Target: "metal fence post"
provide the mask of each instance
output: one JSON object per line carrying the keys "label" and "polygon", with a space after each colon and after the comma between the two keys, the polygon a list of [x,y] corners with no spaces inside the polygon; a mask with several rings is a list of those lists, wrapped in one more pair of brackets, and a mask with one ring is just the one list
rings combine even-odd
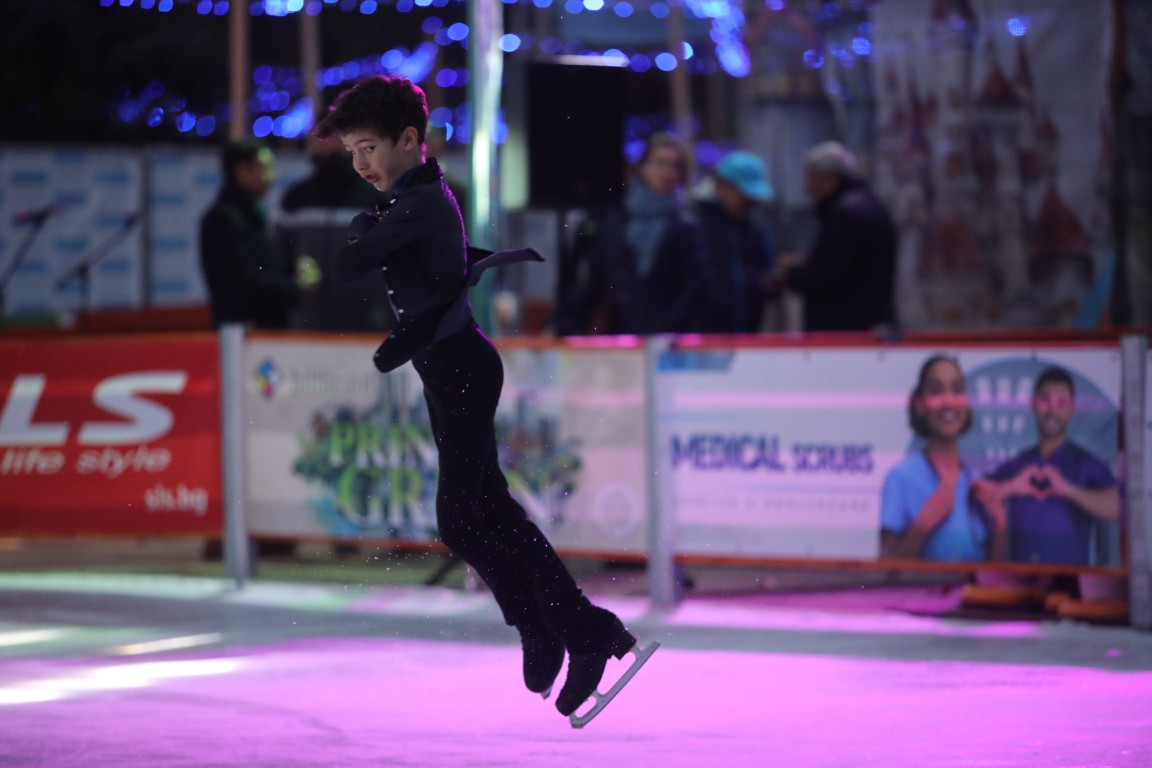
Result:
{"label": "metal fence post", "polygon": [[668,442],[661,439],[660,417],[668,409],[659,374],[660,358],[672,348],[672,336],[654,336],[645,339],[644,395],[646,439],[645,462],[648,498],[648,573],[650,597],[654,608],[662,609],[674,607],[681,597],[679,575],[675,563],[676,541],[676,518]]}
{"label": "metal fence post", "polygon": [[1121,339],[1122,369],[1122,396],[1126,484],[1125,507],[1128,529],[1129,606],[1132,625],[1145,630],[1152,629],[1152,481],[1152,467],[1147,450],[1152,423],[1148,394],[1148,337],[1127,335]]}
{"label": "metal fence post", "polygon": [[254,559],[252,555],[252,544],[247,534],[244,512],[245,482],[243,421],[242,416],[244,326],[237,324],[230,324],[222,327],[219,334],[220,344],[221,430],[222,481],[224,498],[224,524],[223,551],[226,574],[235,581],[237,588],[242,588],[248,578],[254,575]]}

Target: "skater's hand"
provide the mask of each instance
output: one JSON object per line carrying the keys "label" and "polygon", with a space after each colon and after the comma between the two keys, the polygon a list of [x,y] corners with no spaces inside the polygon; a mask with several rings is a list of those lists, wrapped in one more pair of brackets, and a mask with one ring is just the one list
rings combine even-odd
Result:
{"label": "skater's hand", "polygon": [[366,234],[380,222],[380,216],[373,211],[363,211],[355,216],[349,226],[347,236],[347,242],[350,243],[354,242]]}

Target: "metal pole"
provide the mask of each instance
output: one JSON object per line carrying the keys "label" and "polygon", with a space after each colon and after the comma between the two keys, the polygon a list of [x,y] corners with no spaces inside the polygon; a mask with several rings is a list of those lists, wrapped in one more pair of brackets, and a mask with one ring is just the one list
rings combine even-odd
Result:
{"label": "metal pole", "polygon": [[222,424],[221,437],[222,479],[224,499],[224,527],[223,550],[226,573],[235,581],[237,588],[242,588],[247,579],[255,575],[255,561],[252,555],[252,544],[247,534],[244,516],[245,482],[244,449],[244,432],[242,415],[244,326],[237,324],[229,324],[222,327],[220,334],[220,375]]}
{"label": "metal pole", "polygon": [[660,427],[661,417],[667,410],[659,375],[659,365],[662,356],[671,349],[673,336],[646,337],[644,347],[645,425],[646,437],[645,456],[648,498],[648,573],[650,597],[653,607],[661,609],[673,608],[681,599],[679,573],[675,563],[676,539],[676,518],[668,441],[664,439]]}
{"label": "metal pole", "polygon": [[[471,76],[468,87],[471,110],[472,131],[470,149],[470,185],[467,195],[466,225],[469,239],[481,247],[496,248],[496,204],[499,198],[496,168],[497,143],[496,137],[503,73],[503,56],[498,43],[503,34],[503,4],[497,0],[473,0],[468,3],[469,31],[468,59]],[[482,327],[490,330],[493,326],[491,314],[491,291],[485,279],[472,293],[474,315]]]}
{"label": "metal pole", "polygon": [[1124,455],[1126,476],[1125,509],[1128,526],[1128,555],[1130,620],[1133,626],[1147,630],[1152,629],[1152,459],[1147,450],[1152,431],[1152,405],[1148,391],[1149,365],[1147,336],[1128,336],[1121,339],[1124,434]]}
{"label": "metal pole", "polygon": [[229,14],[230,88],[231,114],[229,136],[233,141],[243,138],[248,130],[247,109],[249,73],[249,2],[232,2]]}
{"label": "metal pole", "polygon": [[684,11],[682,0],[670,0],[669,7],[667,43],[677,61],[677,65],[671,74],[671,99],[677,134],[686,151],[687,183],[692,184],[696,175],[696,155],[694,147],[690,82],[684,57],[685,29]]}
{"label": "metal pole", "polygon": [[317,79],[321,56],[320,45],[319,16],[302,11],[298,14],[300,23],[301,75],[303,93],[311,102],[311,115],[314,121],[321,115],[324,106],[321,102],[320,88]]}

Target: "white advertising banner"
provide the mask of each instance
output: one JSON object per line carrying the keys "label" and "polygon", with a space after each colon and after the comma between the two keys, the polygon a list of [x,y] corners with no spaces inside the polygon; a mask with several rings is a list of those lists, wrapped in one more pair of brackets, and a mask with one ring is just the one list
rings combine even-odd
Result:
{"label": "white advertising banner", "polygon": [[[900,558],[973,563],[993,559],[1045,565],[1120,566],[1118,441],[1121,359],[1115,347],[1004,347],[918,348],[675,349],[662,355],[657,376],[656,440],[669,494],[659,512],[676,516],[676,554],[697,557],[877,561],[894,554],[882,548],[882,538],[903,535],[940,481],[910,423],[909,398],[927,361],[943,353],[963,378],[941,410],[968,423],[957,443],[963,476],[935,542]],[[426,541],[434,539],[437,459],[419,379],[409,365],[383,376],[370,365],[376,341],[312,341],[257,338],[246,344],[245,447],[248,528],[253,534]],[[500,347],[507,375],[496,421],[500,460],[514,495],[560,551],[611,555],[644,555],[648,530],[644,357],[640,349],[580,349],[509,344]],[[994,519],[974,489],[988,479],[1019,482],[1004,502],[1008,548],[992,550]],[[1034,392],[1046,380],[1067,394],[1056,421]],[[1067,428],[1057,452],[1037,452],[1041,424],[1045,435]],[[1091,510],[1072,501],[1072,485],[1094,493]]]}
{"label": "white advertising banner", "polygon": [[[245,390],[247,522],[251,534],[429,541],[436,536],[435,505],[437,459],[420,380],[410,365],[384,376],[370,364],[377,341],[347,342],[255,339],[246,344],[244,366],[248,383]],[[643,481],[643,359],[638,350],[579,350],[502,347],[506,380],[496,421],[501,463],[513,493],[558,550],[642,554],[646,537],[646,500]]]}
{"label": "white advertising banner", "polygon": [[[662,404],[657,426],[673,478],[679,553],[688,555],[870,560],[879,558],[885,481],[899,464],[913,462],[924,447],[909,425],[909,397],[923,365],[936,349],[685,349],[666,354],[660,365]],[[971,479],[985,477],[1038,442],[1032,406],[1034,384],[1042,370],[1055,366],[1066,369],[1074,383],[1075,408],[1068,427],[1069,438],[1099,460],[1102,486],[1116,474],[1120,357],[1115,349],[1019,348],[949,349],[963,373],[972,421],[959,443],[962,462]],[[1094,519],[1084,526],[1091,540],[1067,545],[1084,555],[1079,565],[1120,565],[1117,523]],[[1016,544],[1031,562],[1050,562],[1026,553],[1025,530],[1017,531]],[[1033,504],[1059,503],[1047,489],[1026,501]],[[984,512],[973,511],[972,526],[986,525]],[[966,560],[970,557],[946,553],[926,559]],[[1010,519],[1017,515],[1014,499],[1008,503]]]}

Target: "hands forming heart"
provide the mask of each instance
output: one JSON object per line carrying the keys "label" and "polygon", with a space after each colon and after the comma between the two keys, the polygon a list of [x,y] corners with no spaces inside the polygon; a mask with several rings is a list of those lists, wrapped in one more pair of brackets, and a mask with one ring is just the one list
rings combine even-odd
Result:
{"label": "hands forming heart", "polygon": [[1016,495],[1025,495],[1040,499],[1052,497],[1062,497],[1066,495],[1068,484],[1061,472],[1054,466],[1047,464],[1040,464],[1025,468],[1012,482]]}

